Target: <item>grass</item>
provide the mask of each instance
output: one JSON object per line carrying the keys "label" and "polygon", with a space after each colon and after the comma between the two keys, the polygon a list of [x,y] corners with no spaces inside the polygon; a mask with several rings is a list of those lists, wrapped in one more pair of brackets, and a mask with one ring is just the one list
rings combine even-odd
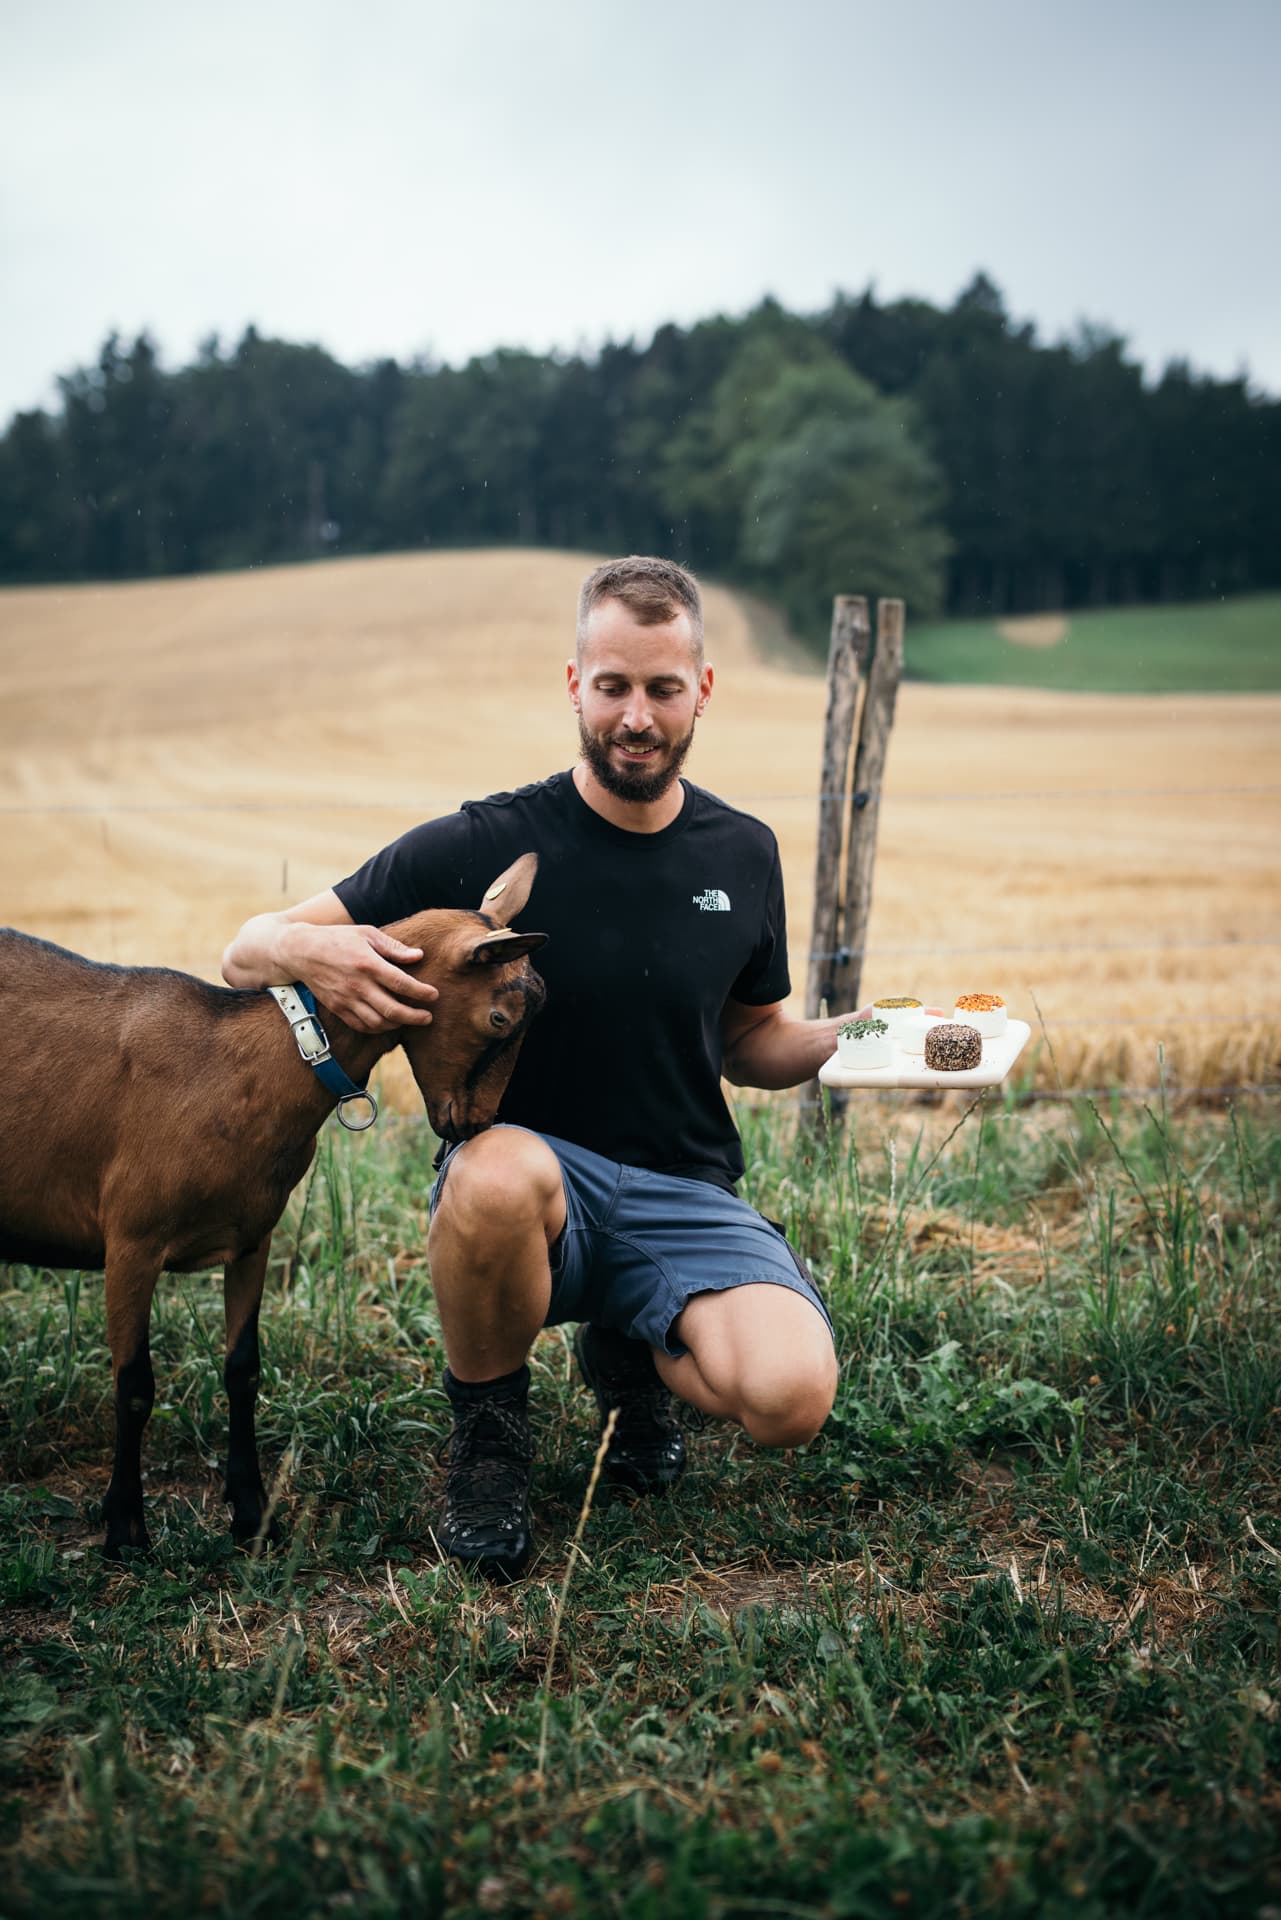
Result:
{"label": "grass", "polygon": [[760,1916],[1275,1914],[1281,1901],[1281,1280],[1281,1139],[1274,1108],[1175,1114],[1077,1102],[1055,1114],[993,1102],[969,1110],[866,1106],[850,1136],[794,1137],[782,1106],[743,1115],[751,1198],[789,1226],[827,1290],[839,1334],[843,1384],[829,1428],[811,1448],[775,1457],[724,1430],[694,1437],[687,1477],[668,1500],[632,1506],[600,1490],[571,1556],[597,1436],[560,1330],[544,1334],[534,1355],[540,1554],[527,1580],[507,1591],[471,1585],[436,1557],[430,1532],[445,1423],[436,1325],[422,1251],[428,1137],[409,1122],[367,1140],[325,1137],[315,1176],[282,1227],[266,1314],[262,1441],[289,1518],[287,1546],[262,1562],[229,1551],[214,1464],[222,1444],[217,1281],[173,1278],[160,1290],[154,1339],[160,1394],[147,1445],[155,1558],[117,1571],[98,1560],[95,1503],[106,1481],[110,1427],[100,1281],[10,1270],[0,1301],[4,1488],[0,1554],[0,1908],[9,1916],[287,1913]]}
{"label": "grass", "polygon": [[1050,690],[1106,693],[1241,692],[1281,690],[1281,595],[1270,593],[1204,602],[1076,612],[1067,617],[1067,633],[1059,643],[1038,648],[1014,643],[991,621],[958,621],[909,628],[905,668],[910,678],[941,683],[997,684]]}

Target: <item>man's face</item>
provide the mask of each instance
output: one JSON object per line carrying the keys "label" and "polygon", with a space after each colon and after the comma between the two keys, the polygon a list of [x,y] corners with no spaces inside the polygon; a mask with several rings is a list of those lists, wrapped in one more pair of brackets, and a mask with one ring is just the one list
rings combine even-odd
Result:
{"label": "man's face", "polygon": [[568,663],[569,696],[578,716],[582,752],[594,777],[607,792],[627,802],[645,803],[660,799],[676,780],[692,741],[695,721],[707,704],[712,688],[712,669],[697,660],[689,616],[683,609],[673,621],[657,626],[641,626],[622,602],[611,598],[596,606],[590,618],[580,660]]}

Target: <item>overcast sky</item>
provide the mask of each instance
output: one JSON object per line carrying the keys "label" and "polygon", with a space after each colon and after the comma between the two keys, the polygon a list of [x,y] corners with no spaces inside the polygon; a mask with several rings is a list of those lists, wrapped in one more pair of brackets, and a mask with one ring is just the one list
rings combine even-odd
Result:
{"label": "overcast sky", "polygon": [[545,349],[648,336],[659,322],[743,310],[768,291],[799,311],[822,307],[837,288],[950,300],[980,266],[999,282],[1012,312],[1054,340],[1085,317],[1113,325],[1153,371],[1175,356],[1281,393],[1281,299],[1278,106],[1281,0],[1018,0],[777,0],[524,0],[442,6],[434,0],[228,0],[195,9],[159,0],[49,0],[21,7],[0,8],[0,415],[52,400],[52,376],[93,359],[106,331],[151,329],[168,364],[179,365],[212,330],[233,341],[247,323],[291,340],[318,340],[347,362],[424,353],[453,362],[501,343]]}

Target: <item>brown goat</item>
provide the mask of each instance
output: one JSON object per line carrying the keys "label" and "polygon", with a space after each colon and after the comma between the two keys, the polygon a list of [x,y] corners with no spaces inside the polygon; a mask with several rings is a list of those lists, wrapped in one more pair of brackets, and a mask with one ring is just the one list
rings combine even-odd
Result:
{"label": "brown goat", "polygon": [[[287,1021],[269,993],[216,987],[172,970],[101,965],[12,930],[0,930],[0,1080],[11,1115],[0,1165],[0,1260],[105,1271],[107,1331],[115,1383],[116,1449],[103,1511],[107,1557],[148,1545],[142,1493],[141,1440],[155,1397],[148,1336],[152,1295],[160,1274],[224,1266],[229,1441],[225,1487],[235,1541],[251,1543],[269,1523],[253,1425],[259,1374],[258,1317],[272,1230],[314,1154],[316,1133],[337,1102],[302,1059]],[[424,956],[407,971],[439,988],[431,1022],[376,1035],[357,1032],[325,1007],[318,1008],[335,1060],[362,1087],[377,1058],[402,1044],[436,1132],[446,1139],[465,1139],[492,1123],[527,1026],[546,994],[527,957],[547,936],[512,932],[484,912],[425,910],[388,929]],[[527,853],[486,891],[513,918],[527,902],[538,858]]]}

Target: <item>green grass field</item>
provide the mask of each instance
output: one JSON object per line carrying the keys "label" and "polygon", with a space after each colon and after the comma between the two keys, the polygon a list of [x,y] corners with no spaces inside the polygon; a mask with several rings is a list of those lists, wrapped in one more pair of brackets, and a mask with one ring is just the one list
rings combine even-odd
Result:
{"label": "green grass field", "polygon": [[506,1591],[470,1585],[432,1550],[444,1410],[435,1317],[421,1247],[428,1138],[419,1124],[323,1141],[315,1176],[280,1231],[264,1324],[262,1443],[288,1518],[287,1547],[260,1563],[229,1550],[215,1464],[222,1446],[220,1287],[212,1277],[163,1282],[153,1336],[160,1396],[147,1443],[154,1559],[108,1570],[93,1545],[110,1449],[101,1281],[0,1269],[0,1403],[5,1408],[0,1583],[0,1909],[6,1916],[250,1914],[692,1916],[1276,1916],[1281,1898],[1281,1140],[1274,1105],[1221,1114],[990,1104],[965,1111],[867,1107],[851,1139],[792,1140],[783,1107],[745,1117],[751,1199],[786,1222],[828,1293],[839,1334],[843,1386],[829,1428],[808,1450],[776,1457],[723,1430],[694,1435],[686,1480],[661,1503],[600,1498],[569,1565],[596,1435],[561,1331],[545,1334],[534,1355],[540,1554],[527,1580]]}
{"label": "green grass field", "polygon": [[909,628],[904,653],[908,677],[947,683],[1003,684],[1066,691],[1125,693],[1281,691],[1281,594],[1249,596],[1212,602],[1071,613],[1065,638],[1050,647],[1030,647],[1003,637],[994,621],[957,621]]}

